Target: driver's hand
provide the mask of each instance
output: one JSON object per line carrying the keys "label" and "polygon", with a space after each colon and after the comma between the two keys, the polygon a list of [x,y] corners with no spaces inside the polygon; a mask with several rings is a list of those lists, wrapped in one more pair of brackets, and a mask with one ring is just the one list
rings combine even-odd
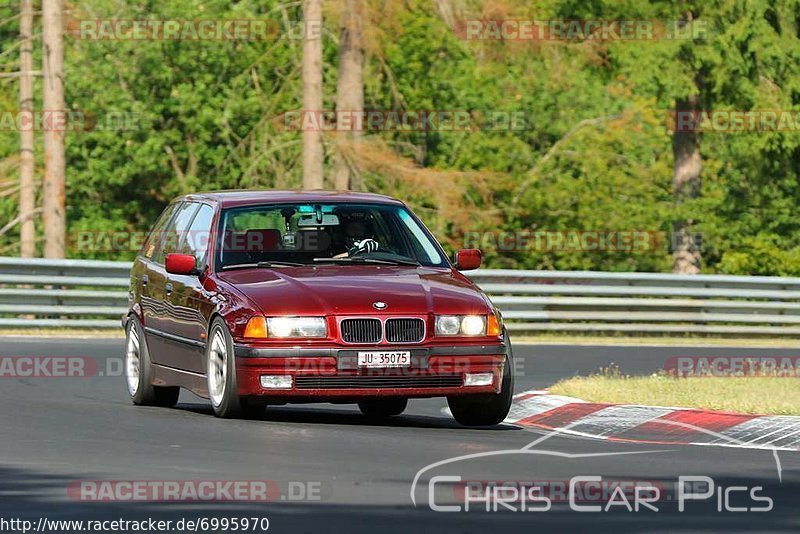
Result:
{"label": "driver's hand", "polygon": [[376,252],[379,248],[379,243],[373,239],[369,238],[359,241],[355,242],[353,247],[347,253],[352,256],[352,255],[360,253],[367,253]]}

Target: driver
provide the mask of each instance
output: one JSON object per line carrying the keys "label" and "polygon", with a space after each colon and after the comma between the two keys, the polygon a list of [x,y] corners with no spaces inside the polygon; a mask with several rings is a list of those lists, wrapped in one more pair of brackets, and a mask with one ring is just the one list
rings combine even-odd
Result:
{"label": "driver", "polygon": [[347,215],[343,222],[344,244],[347,251],[334,256],[335,258],[350,257],[360,254],[374,252],[379,249],[379,243],[371,237],[368,227],[369,223],[366,213],[352,213]]}

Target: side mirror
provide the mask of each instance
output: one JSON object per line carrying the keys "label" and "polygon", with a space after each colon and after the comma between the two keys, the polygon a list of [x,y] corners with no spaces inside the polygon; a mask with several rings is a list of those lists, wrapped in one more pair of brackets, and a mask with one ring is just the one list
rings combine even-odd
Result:
{"label": "side mirror", "polygon": [[458,270],[463,271],[476,269],[480,267],[482,259],[482,255],[480,249],[461,249],[456,252],[455,257],[455,265]]}
{"label": "side mirror", "polygon": [[189,275],[200,274],[196,266],[196,260],[193,255],[185,254],[171,253],[166,255],[165,266],[167,272],[171,274],[184,275]]}

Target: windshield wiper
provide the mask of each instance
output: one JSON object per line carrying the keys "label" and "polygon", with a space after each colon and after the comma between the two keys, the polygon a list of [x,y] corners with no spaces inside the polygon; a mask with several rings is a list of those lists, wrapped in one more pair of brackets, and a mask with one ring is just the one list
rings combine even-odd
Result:
{"label": "windshield wiper", "polygon": [[392,259],[378,259],[374,258],[352,257],[332,258],[315,258],[312,260],[316,263],[346,263],[369,264],[401,265],[420,266],[420,264],[414,260]]}
{"label": "windshield wiper", "polygon": [[222,270],[227,270],[249,268],[258,268],[281,267],[301,267],[305,266],[304,264],[295,262],[277,261],[267,262],[269,261],[261,261],[263,262],[237,264],[229,265],[222,267]]}

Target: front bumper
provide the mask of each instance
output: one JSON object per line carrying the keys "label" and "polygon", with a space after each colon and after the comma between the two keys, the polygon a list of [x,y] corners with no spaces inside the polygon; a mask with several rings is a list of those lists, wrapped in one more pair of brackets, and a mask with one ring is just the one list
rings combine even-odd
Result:
{"label": "front bumper", "polygon": [[[507,349],[503,343],[494,344],[409,346],[391,345],[349,347],[262,347],[243,345],[235,345],[238,392],[239,396],[259,396],[276,397],[288,402],[339,401],[369,397],[383,396],[417,398],[500,392]],[[364,369],[357,366],[357,354],[361,351],[411,351],[411,365],[406,368]],[[284,389],[264,389],[259,379],[263,375],[292,376],[292,387]],[[484,386],[464,386],[464,376],[468,373],[493,373],[492,383]]]}

